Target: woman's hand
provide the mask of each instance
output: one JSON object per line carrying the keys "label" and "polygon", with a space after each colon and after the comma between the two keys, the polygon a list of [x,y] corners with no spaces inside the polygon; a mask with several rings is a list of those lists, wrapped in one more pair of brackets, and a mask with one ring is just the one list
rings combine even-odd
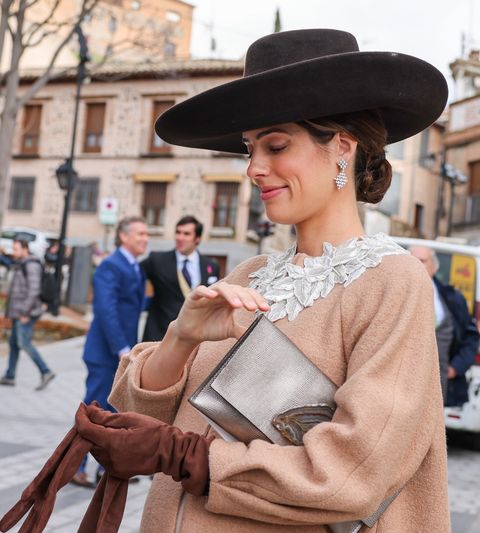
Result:
{"label": "woman's hand", "polygon": [[178,340],[194,344],[199,344],[203,341],[215,341],[233,337],[238,339],[246,330],[234,321],[234,310],[243,308],[248,311],[267,311],[269,307],[268,303],[259,292],[253,289],[221,281],[209,287],[199,286],[189,294],[177,318],[172,325],[173,331]]}

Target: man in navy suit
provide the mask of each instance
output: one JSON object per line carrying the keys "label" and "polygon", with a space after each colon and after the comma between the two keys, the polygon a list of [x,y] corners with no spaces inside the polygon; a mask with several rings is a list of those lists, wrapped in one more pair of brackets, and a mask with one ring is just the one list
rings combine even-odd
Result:
{"label": "man in navy suit", "polygon": [[157,341],[162,340],[170,322],[176,319],[182,305],[190,290],[201,284],[208,286],[219,280],[219,267],[216,261],[210,259],[200,254],[197,250],[203,230],[203,226],[194,216],[184,216],[176,223],[175,240],[175,249],[167,252],[152,252],[141,264],[154,289],[154,294],[151,301],[148,317],[142,341]]}
{"label": "man in navy suit", "polygon": [[[114,408],[109,404],[107,399],[110,393],[120,357],[128,352],[137,342],[138,322],[145,303],[145,276],[136,258],[145,253],[148,241],[147,226],[143,218],[134,216],[122,219],[117,226],[116,235],[116,251],[103,261],[97,269],[93,278],[94,295],[93,304],[94,317],[86,339],[83,358],[88,370],[84,402],[88,404],[95,400],[104,408],[114,412]],[[95,485],[88,480],[85,471],[86,459],[72,481],[78,485],[90,487]]]}

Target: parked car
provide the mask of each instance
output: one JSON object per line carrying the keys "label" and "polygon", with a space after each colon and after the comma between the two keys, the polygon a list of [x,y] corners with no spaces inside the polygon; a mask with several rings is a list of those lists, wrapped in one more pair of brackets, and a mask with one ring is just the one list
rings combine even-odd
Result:
{"label": "parked car", "polygon": [[31,253],[43,260],[45,252],[52,241],[59,238],[55,234],[26,227],[16,226],[3,228],[0,235],[0,249],[3,249],[7,256],[12,253],[13,240],[18,239],[29,241],[29,248]]}
{"label": "parked car", "polygon": [[[461,245],[431,240],[418,239],[398,237],[394,237],[395,241],[406,248],[413,246],[425,246],[434,249],[439,259],[440,266],[436,276],[443,282],[455,286],[464,296],[470,311],[480,325],[480,246]],[[469,384],[469,401],[460,407],[445,407],[445,422],[448,429],[457,431],[470,432],[473,438],[472,442],[475,449],[480,451],[480,354],[477,354],[476,362],[467,373]]]}

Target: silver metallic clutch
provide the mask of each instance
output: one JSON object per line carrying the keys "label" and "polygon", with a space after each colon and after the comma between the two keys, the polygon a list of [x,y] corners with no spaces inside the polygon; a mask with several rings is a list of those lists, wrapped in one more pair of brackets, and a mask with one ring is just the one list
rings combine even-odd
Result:
{"label": "silver metallic clutch", "polygon": [[[260,314],[207,378],[189,398],[189,402],[205,416],[214,429],[226,440],[238,440],[246,443],[258,439],[281,445],[302,445],[304,434],[315,425],[332,419],[336,407],[334,398],[337,386],[312,363],[292,341],[264,316]],[[334,533],[358,533],[363,526],[371,528],[398,493],[381,504],[374,514],[361,521],[328,524]]]}
{"label": "silver metallic clutch", "polygon": [[260,315],[189,399],[190,403],[223,430],[222,436],[226,433],[235,439],[247,443],[254,439],[260,439],[282,445],[301,445],[304,433],[318,423],[331,419],[335,409],[334,396],[337,386],[326,376],[268,319]]}

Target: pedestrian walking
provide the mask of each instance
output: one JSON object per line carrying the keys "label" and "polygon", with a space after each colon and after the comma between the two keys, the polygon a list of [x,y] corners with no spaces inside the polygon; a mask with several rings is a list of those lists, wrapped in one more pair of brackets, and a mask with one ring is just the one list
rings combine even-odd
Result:
{"label": "pedestrian walking", "polygon": [[10,267],[14,272],[8,292],[5,315],[13,323],[9,339],[9,353],[8,364],[5,374],[0,380],[0,385],[14,386],[18,361],[21,349],[27,353],[40,372],[40,382],[36,390],[43,390],[55,376],[32,343],[34,326],[43,311],[43,305],[40,299],[43,269],[39,260],[30,254],[28,242],[21,240],[13,240],[12,257],[14,262]]}
{"label": "pedestrian walking", "polygon": [[435,314],[435,332],[438,350],[442,391],[445,406],[460,406],[468,401],[468,385],[466,377],[467,370],[473,365],[478,349],[480,336],[475,321],[469,313],[467,304],[463,295],[451,285],[444,284],[436,277],[439,267],[439,262],[435,251],[427,247],[414,246],[409,249],[411,254],[422,262],[433,282]]}
{"label": "pedestrian walking", "polygon": [[207,286],[219,280],[219,268],[217,262],[210,259],[198,252],[197,248],[200,243],[204,225],[192,216],[184,216],[177,222],[175,232],[175,249],[167,252],[151,252],[141,265],[153,287],[154,293],[150,304],[148,316],[142,341],[157,341],[162,339],[171,321],[175,319],[185,299],[194,288],[201,284]]}
{"label": "pedestrian walking", "polygon": [[[116,229],[116,251],[104,260],[97,268],[93,278],[93,320],[87,335],[83,356],[87,369],[86,390],[84,401],[88,404],[95,400],[106,410],[116,411],[107,401],[120,357],[128,352],[138,341],[137,333],[140,315],[144,307],[145,297],[145,276],[138,263],[138,257],[145,253],[148,241],[147,225],[142,217],[132,216],[121,220]],[[75,484],[91,488],[96,485],[86,477],[86,459],[72,480]],[[101,476],[102,469],[97,470],[97,478]]]}

